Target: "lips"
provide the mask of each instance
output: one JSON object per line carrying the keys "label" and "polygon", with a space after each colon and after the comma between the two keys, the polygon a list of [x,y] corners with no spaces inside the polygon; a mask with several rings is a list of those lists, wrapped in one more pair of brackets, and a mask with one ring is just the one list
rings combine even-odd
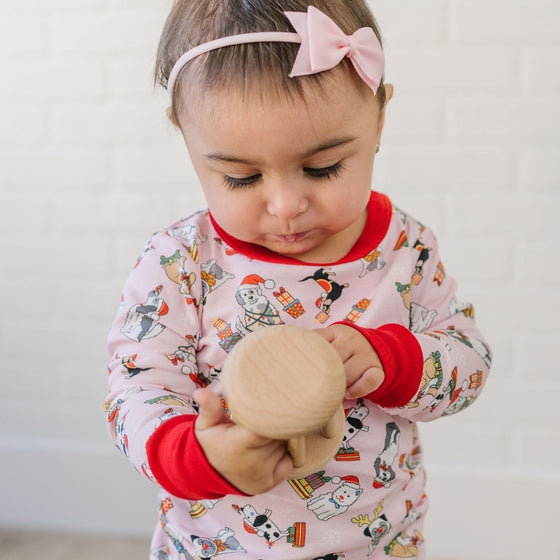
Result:
{"label": "lips", "polygon": [[309,234],[309,230],[305,232],[285,235],[276,235],[276,238],[284,242],[289,243],[294,243],[303,239]]}

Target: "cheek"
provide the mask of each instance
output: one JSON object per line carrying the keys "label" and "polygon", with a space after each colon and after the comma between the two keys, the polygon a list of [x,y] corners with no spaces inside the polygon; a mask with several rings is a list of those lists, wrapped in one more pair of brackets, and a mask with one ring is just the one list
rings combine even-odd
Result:
{"label": "cheek", "polygon": [[[355,177],[355,183],[351,180],[342,185],[335,191],[327,202],[329,209],[329,213],[336,219],[345,220],[352,216],[355,218],[363,212],[367,205],[370,197],[371,189],[370,183],[363,180],[363,178]],[[359,180],[359,187],[357,185]]]}
{"label": "cheek", "polygon": [[206,197],[209,209],[214,218],[223,229],[228,233],[233,236],[246,241],[250,238],[254,229],[259,222],[259,216],[254,204],[248,198],[240,193],[232,193],[222,189],[222,192],[213,192]]}

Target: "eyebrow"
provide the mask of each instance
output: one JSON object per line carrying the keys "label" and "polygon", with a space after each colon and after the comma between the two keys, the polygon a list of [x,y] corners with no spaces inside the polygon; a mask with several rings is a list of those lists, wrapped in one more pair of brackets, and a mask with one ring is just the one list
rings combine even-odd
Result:
{"label": "eyebrow", "polygon": [[[357,138],[349,136],[348,137],[334,138],[302,154],[302,158],[305,159],[324,151],[337,147],[351,143]],[[205,157],[211,160],[245,164],[254,165],[255,162],[245,159],[232,156],[219,152],[216,153],[206,154]]]}

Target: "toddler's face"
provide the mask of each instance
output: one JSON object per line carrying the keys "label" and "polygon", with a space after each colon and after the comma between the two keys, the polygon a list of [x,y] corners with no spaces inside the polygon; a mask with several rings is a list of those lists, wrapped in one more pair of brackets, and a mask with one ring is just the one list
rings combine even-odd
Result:
{"label": "toddler's face", "polygon": [[179,114],[180,123],[193,164],[202,186],[211,213],[222,228],[237,239],[262,246],[279,254],[308,262],[323,263],[334,262],[345,256],[360,236],[366,221],[373,163],[376,149],[382,131],[384,115],[373,96],[365,98],[351,85],[342,83],[324,98],[307,96],[307,104],[298,98],[262,99],[251,101],[233,93],[230,97],[209,95],[201,102],[183,104],[188,108]]}

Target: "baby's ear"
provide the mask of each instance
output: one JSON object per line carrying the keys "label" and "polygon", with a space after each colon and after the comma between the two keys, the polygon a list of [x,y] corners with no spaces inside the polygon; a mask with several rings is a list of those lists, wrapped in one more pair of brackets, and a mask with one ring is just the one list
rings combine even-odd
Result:
{"label": "baby's ear", "polygon": [[383,108],[384,109],[385,109],[388,103],[393,96],[394,90],[394,86],[391,84],[387,83],[386,85],[385,83],[385,91],[386,95],[385,104]]}
{"label": "baby's ear", "polygon": [[385,92],[386,96],[384,106],[380,109],[378,119],[377,144],[380,145],[381,143],[381,137],[385,121],[386,110],[387,106],[393,95],[394,91],[392,84],[385,84]]}
{"label": "baby's ear", "polygon": [[168,106],[166,110],[166,114],[168,118],[172,123],[174,126],[179,128],[179,124],[176,119],[171,106]]}

